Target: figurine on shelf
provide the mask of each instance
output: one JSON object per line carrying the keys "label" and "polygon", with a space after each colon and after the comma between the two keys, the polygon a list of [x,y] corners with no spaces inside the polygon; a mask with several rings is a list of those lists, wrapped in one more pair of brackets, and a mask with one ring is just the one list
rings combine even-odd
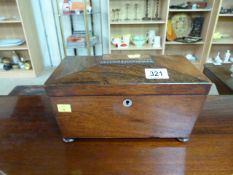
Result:
{"label": "figurine on shelf", "polygon": [[20,69],[24,69],[24,65],[25,59],[22,57],[21,56],[19,63],[18,64]]}
{"label": "figurine on shelf", "polygon": [[[21,57],[20,59],[20,63],[19,61],[18,65],[20,69],[31,70],[32,69],[32,65],[30,60],[28,59],[23,58],[25,57]],[[16,69],[16,66],[15,67]]]}
{"label": "figurine on shelf", "polygon": [[198,7],[196,3],[192,4],[192,10],[196,10]]}
{"label": "figurine on shelf", "polygon": [[154,30],[149,30],[148,35],[148,42],[151,46],[153,43],[154,38],[156,35],[156,31]]}
{"label": "figurine on shelf", "polygon": [[212,58],[210,57],[209,57],[206,62],[207,63],[213,63],[214,62]]}
{"label": "figurine on shelf", "polygon": [[195,62],[197,60],[195,56],[193,54],[189,53],[186,55],[186,59],[192,62]]}
{"label": "figurine on shelf", "polygon": [[32,69],[32,65],[30,61],[28,60],[24,62],[24,69],[27,70],[31,70]]}
{"label": "figurine on shelf", "polygon": [[233,76],[233,66],[232,64],[230,68],[231,76],[232,78]]}
{"label": "figurine on shelf", "polygon": [[196,1],[192,2],[193,1],[189,2],[188,3],[188,8],[191,9],[195,9],[193,10],[198,9],[203,9],[207,8],[208,3],[206,2],[200,2]]}
{"label": "figurine on shelf", "polygon": [[12,58],[12,63],[17,64],[20,62],[19,57],[15,51],[12,51],[12,55],[11,60]]}
{"label": "figurine on shelf", "polygon": [[225,52],[225,56],[224,63],[230,63],[230,59],[231,55],[230,50],[227,50],[226,54]]}
{"label": "figurine on shelf", "polygon": [[215,63],[213,64],[217,65],[221,65],[223,61],[222,60],[220,56],[220,52],[218,52],[217,56],[215,58]]}

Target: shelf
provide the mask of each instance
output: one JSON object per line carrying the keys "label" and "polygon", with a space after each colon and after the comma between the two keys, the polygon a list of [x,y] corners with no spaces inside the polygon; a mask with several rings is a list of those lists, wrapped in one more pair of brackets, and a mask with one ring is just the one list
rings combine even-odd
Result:
{"label": "shelf", "polygon": [[208,8],[204,9],[169,9],[170,12],[211,12],[212,9],[211,8]]}
{"label": "shelf", "polygon": [[118,50],[122,51],[123,50],[162,50],[162,47],[158,48],[155,48],[147,44],[148,45],[146,45],[142,47],[137,47],[133,45],[131,45],[127,48],[116,48],[112,46],[111,49],[112,50],[117,51]]}
{"label": "shelf", "polygon": [[195,43],[185,43],[173,41],[168,41],[167,40],[166,45],[199,45],[204,44],[204,41],[200,41]]}
{"label": "shelf", "polygon": [[220,17],[233,17],[233,14],[219,14]]}
{"label": "shelf", "polygon": [[23,45],[12,47],[0,47],[0,51],[14,50],[28,50],[28,48],[26,44],[21,44]]}
{"label": "shelf", "polygon": [[36,77],[43,69],[43,58],[36,26],[36,22],[34,18],[32,5],[32,1],[24,0],[0,0],[0,16],[1,20],[0,21],[0,40],[21,39],[26,41],[20,44],[22,45],[18,45],[12,42],[14,44],[9,44],[9,47],[4,47],[4,42],[2,42],[0,49],[0,56],[4,57],[11,58],[12,54],[11,51],[16,51],[19,56],[31,61],[33,69],[31,70],[25,70],[17,69],[6,71],[0,69],[0,78],[13,78]]}
{"label": "shelf", "polygon": [[[133,8],[136,3],[141,7],[145,7],[145,1],[136,0],[138,1],[131,5],[129,1],[130,7],[128,10],[128,15],[126,9],[127,11],[126,1],[110,0],[109,7],[108,11],[110,12],[109,17],[110,28],[109,37],[110,50],[113,53],[136,52],[136,51],[144,53],[150,52],[157,55],[161,54],[168,55],[177,55],[177,54],[185,56],[188,54],[191,54],[197,57],[197,62],[193,63],[196,67],[199,67],[201,71],[203,64],[208,56],[211,49],[213,35],[216,31],[224,34],[228,34],[233,37],[232,26],[232,21],[230,17],[217,18],[220,16],[233,16],[233,14],[219,14],[219,12],[223,2],[227,1],[227,5],[224,4],[223,7],[227,8],[232,6],[233,1],[227,0],[211,1],[213,0],[204,1],[207,5],[204,3],[199,5],[204,5],[196,9],[193,9],[189,6],[185,9],[179,9],[178,5],[181,3],[179,1],[171,0],[161,0],[159,7],[159,15],[162,19],[159,21],[144,21],[140,20],[138,21],[134,21],[135,16],[142,18],[145,14],[145,10],[140,8],[137,14],[135,14],[135,9]],[[193,18],[200,15],[205,19],[202,25],[201,36],[202,40],[195,42],[188,43],[180,42],[181,40],[170,41],[166,41],[167,25],[172,16],[179,13],[183,13],[191,15],[190,17]],[[118,35],[129,34],[133,35],[140,34],[145,34],[153,30],[155,30],[161,38],[162,48],[154,48],[151,46],[147,46],[140,48],[133,46],[128,47],[130,48],[114,48],[111,41],[113,35]],[[228,45],[222,45],[221,47],[229,48],[229,49],[233,47],[233,39],[232,37],[232,41],[218,41],[222,44],[230,44]],[[151,4],[149,0],[149,7],[148,16],[154,16],[156,12],[156,8],[150,8]],[[127,16],[131,20],[127,21],[123,20],[119,21],[110,21],[117,18],[121,19],[125,19]],[[197,1],[196,0],[186,1],[184,2],[190,2],[190,6]],[[112,11],[114,9],[120,9],[120,13],[116,12]],[[217,45],[214,45],[216,48],[221,46]],[[217,23],[218,18],[219,22]]]}
{"label": "shelf", "polygon": [[111,25],[122,24],[128,24],[132,25],[137,24],[165,24],[166,22],[162,20],[156,21],[151,20],[147,21],[139,20],[140,21],[131,20],[127,21],[123,21],[113,22],[114,21],[110,22]]}
{"label": "shelf", "polygon": [[[62,13],[58,15],[61,16],[84,16],[84,13],[77,14],[73,13],[66,14]],[[101,12],[97,11],[91,13],[87,13],[87,17],[89,15],[101,15]]]}
{"label": "shelf", "polygon": [[22,23],[22,21],[20,20],[2,20],[1,22],[0,20],[0,24],[11,24],[18,23]]}
{"label": "shelf", "polygon": [[233,46],[233,38],[223,38],[225,39],[215,40],[211,43],[214,44],[216,44],[221,45],[219,44],[224,45],[231,45],[232,44]]}
{"label": "shelf", "polygon": [[35,77],[34,71],[32,70],[23,70],[17,69],[19,70],[11,70],[7,71],[3,70],[0,70],[0,77],[3,78],[22,78],[31,77]]}

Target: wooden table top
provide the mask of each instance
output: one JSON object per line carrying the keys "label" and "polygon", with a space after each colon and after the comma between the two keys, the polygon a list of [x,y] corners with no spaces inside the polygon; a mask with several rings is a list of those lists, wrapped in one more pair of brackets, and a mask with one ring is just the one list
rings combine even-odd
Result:
{"label": "wooden table top", "polygon": [[233,77],[232,79],[230,70],[231,64],[216,65],[212,64],[205,64],[204,72],[208,78],[209,78],[216,84],[218,89],[221,95],[222,94],[233,94]]}
{"label": "wooden table top", "polygon": [[43,175],[48,174],[93,175],[182,175],[186,174],[211,175],[233,175],[233,96],[223,96],[209,97],[194,130],[191,141],[187,143],[182,143],[178,142],[174,139],[147,139],[143,140],[139,139],[110,139],[83,139],[74,143],[66,144],[61,141],[61,136],[50,106],[47,96],[30,96],[26,97],[0,97],[0,174],[3,173],[11,175],[17,174],[33,174]]}

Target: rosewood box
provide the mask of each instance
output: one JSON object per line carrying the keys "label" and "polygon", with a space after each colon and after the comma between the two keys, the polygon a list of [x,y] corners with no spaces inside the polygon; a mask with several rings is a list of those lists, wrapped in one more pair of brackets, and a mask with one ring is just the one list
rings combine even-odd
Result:
{"label": "rosewood box", "polygon": [[211,84],[206,77],[195,68],[191,63],[181,56],[149,56],[145,55],[140,57],[128,55],[123,56],[115,55],[109,55],[102,57],[68,57],[63,60],[45,84],[46,91],[51,100],[57,121],[64,138],[63,140],[67,142],[71,141],[75,138],[177,138],[181,141],[188,141],[193,128],[210,88]]}

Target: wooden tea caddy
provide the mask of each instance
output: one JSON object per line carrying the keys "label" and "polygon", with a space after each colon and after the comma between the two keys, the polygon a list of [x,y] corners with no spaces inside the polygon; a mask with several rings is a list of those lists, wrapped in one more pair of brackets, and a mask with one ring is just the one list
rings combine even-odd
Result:
{"label": "wooden tea caddy", "polygon": [[[46,91],[51,100],[54,112],[65,142],[72,142],[76,138],[175,138],[184,142],[189,140],[193,128],[210,88],[211,84],[207,78],[194,67],[191,63],[181,56],[139,56],[141,59],[124,59],[131,56],[107,55],[103,57],[68,57],[63,60],[45,84]],[[167,70],[169,79],[147,79],[145,76],[145,69],[157,69],[162,68]]]}

